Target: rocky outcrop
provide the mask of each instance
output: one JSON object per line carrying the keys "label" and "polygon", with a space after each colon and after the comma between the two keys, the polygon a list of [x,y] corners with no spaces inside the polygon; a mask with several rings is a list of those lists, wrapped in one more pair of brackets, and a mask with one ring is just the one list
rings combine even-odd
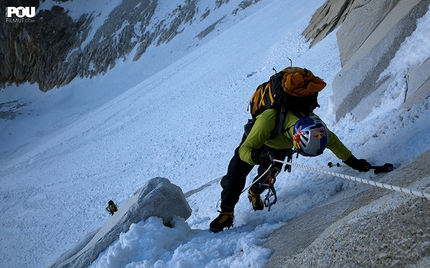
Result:
{"label": "rocky outcrop", "polygon": [[[340,54],[341,56],[342,68],[333,81],[333,89],[336,111],[336,119],[342,117],[348,113],[352,113],[359,121],[370,113],[373,107],[380,105],[383,94],[395,77],[388,75],[380,78],[381,73],[388,67],[401,45],[415,30],[417,26],[417,20],[427,12],[430,2],[429,0],[412,0],[410,1],[400,1],[396,6],[381,6],[380,2],[392,2],[390,1],[369,1],[367,5],[355,10],[348,17],[340,28],[337,34]],[[426,79],[420,83],[411,79],[421,76],[413,73],[417,71],[421,73],[422,65],[411,68],[405,76],[409,78],[406,89],[409,93],[414,92],[420,93],[426,97],[430,96],[430,90],[421,84],[429,78],[428,73]],[[380,13],[376,12],[377,23],[373,23],[371,19],[362,20],[369,10],[382,9]],[[408,94],[404,100],[410,100],[408,105],[414,105],[415,101],[422,102],[425,98],[418,99],[412,94]],[[364,37],[360,38],[361,32]]]}
{"label": "rocky outcrop", "polygon": [[[67,56],[69,51],[77,47],[86,35],[86,31],[81,30],[89,25],[88,17],[82,16],[79,20],[73,21],[67,14],[63,8],[56,6],[49,11],[45,10],[41,11],[37,16],[37,20],[28,20],[31,22],[8,22],[2,19],[0,30],[0,57],[4,60],[0,68],[0,84],[16,83],[18,84],[26,82],[34,83],[38,83],[41,90],[45,91],[55,86],[66,84],[78,73],[79,65],[67,61]],[[2,11],[6,8],[4,0],[0,4]]]}
{"label": "rocky outcrop", "polygon": [[345,19],[351,9],[354,2],[353,0],[330,0],[332,1],[327,1],[314,13],[308,26],[303,33],[307,41],[311,41],[310,44],[312,46],[320,41],[340,25]]}
{"label": "rocky outcrop", "polygon": [[[343,65],[351,56],[363,43],[393,8],[397,5],[400,0],[384,1],[376,1],[368,0],[364,1],[352,0],[331,0],[325,2],[313,15],[309,24],[303,33],[307,41],[311,41],[311,47],[323,39],[336,28],[340,27],[337,33],[339,42],[338,42],[341,64]],[[342,23],[348,18],[345,24]],[[349,40],[344,41],[345,37]]]}
{"label": "rocky outcrop", "polygon": [[[100,14],[85,14],[74,20],[60,4],[69,0],[63,0],[49,10],[39,10],[34,18],[26,20],[0,20],[0,58],[4,59],[0,69],[0,85],[4,86],[14,83],[19,84],[27,82],[38,84],[40,89],[45,92],[55,87],[60,87],[67,84],[76,77],[91,77],[105,73],[115,66],[116,60],[132,57],[135,62],[144,54],[150,45],[158,45],[169,42],[184,30],[185,26],[195,22],[200,22],[208,17],[211,10],[229,4],[229,0],[218,0],[211,3],[212,7],[202,11],[197,9],[197,4],[201,0],[187,0],[166,13],[154,16],[160,3],[156,1],[129,0],[121,2],[108,16],[101,27],[97,29],[92,29],[92,22],[98,18]],[[233,15],[261,0],[244,0],[237,6],[231,6]],[[217,21],[201,33],[195,33],[197,38],[202,38],[214,29],[215,25],[225,18],[220,16]],[[0,1],[0,10],[6,10],[7,1]],[[30,6],[39,7],[39,0]],[[18,5],[15,1],[13,6]]]}
{"label": "rocky outcrop", "polygon": [[[430,2],[429,0],[418,0],[402,1],[398,0],[388,1],[366,0],[367,1],[355,0],[346,1],[332,0],[327,2],[317,10],[304,34],[307,38],[312,40],[311,45],[313,45],[339,26],[337,36],[340,60],[342,68],[333,81],[334,106],[337,120],[350,112],[358,120],[365,118],[371,111],[373,107],[380,105],[384,93],[395,77],[387,75],[381,78],[381,74],[388,66],[403,42],[414,32],[417,26],[417,20],[427,12]],[[421,64],[412,66],[405,75],[407,91],[403,107],[408,108],[430,96],[429,81],[430,75],[428,70],[429,60],[423,59]]]}
{"label": "rocky outcrop", "polygon": [[191,209],[182,191],[178,186],[171,184],[168,179],[158,177],[150,180],[140,189],[115,213],[107,224],[103,227],[87,235],[73,248],[59,257],[51,267],[86,267],[98,257],[100,253],[106,249],[110,244],[117,240],[122,232],[127,232],[132,224],[146,219],[153,216],[161,218],[166,226],[176,217],[180,217],[186,220],[191,214]]}

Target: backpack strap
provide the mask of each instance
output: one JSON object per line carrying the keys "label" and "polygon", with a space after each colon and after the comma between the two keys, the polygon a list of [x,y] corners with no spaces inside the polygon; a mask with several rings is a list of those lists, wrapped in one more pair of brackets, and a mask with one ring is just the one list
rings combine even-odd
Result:
{"label": "backpack strap", "polygon": [[[282,103],[282,105],[281,106],[273,107],[278,110],[277,111],[276,119],[274,128],[271,132],[269,139],[273,139],[276,135],[282,133],[283,131],[283,127],[285,119],[287,113],[286,100],[286,95],[282,94],[279,94],[274,97],[278,99],[278,103]],[[283,91],[282,86],[282,78],[284,74],[285,73],[281,71],[281,72],[276,73],[270,77],[270,86],[272,90],[272,92],[281,92]],[[277,71],[274,68],[275,72]]]}
{"label": "backpack strap", "polygon": [[278,110],[276,117],[275,126],[273,130],[271,132],[269,139],[273,139],[276,135],[282,133],[283,131],[283,127],[287,111],[285,106],[281,106]]}

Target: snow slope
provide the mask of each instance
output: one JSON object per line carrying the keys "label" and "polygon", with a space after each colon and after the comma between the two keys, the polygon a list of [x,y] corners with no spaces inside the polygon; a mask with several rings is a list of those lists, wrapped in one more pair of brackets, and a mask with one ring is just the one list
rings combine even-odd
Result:
{"label": "snow slope", "polygon": [[[273,67],[280,69],[289,64],[288,57],[296,65],[308,68],[329,83],[319,98],[322,108],[316,111],[356,156],[375,164],[391,162],[398,166],[408,162],[430,148],[429,113],[429,99],[407,111],[398,109],[407,85],[401,75],[408,66],[430,56],[422,40],[428,38],[428,13],[421,22],[417,30],[401,48],[402,52],[414,53],[415,62],[400,62],[403,57],[399,56],[387,71],[400,75],[389,87],[383,104],[364,120],[357,123],[350,115],[335,123],[330,100],[332,93],[331,82],[340,68],[335,32],[310,50],[301,34],[313,13],[324,0],[290,1],[275,0],[268,3],[261,2],[258,13],[254,10],[244,19],[174,62],[163,63],[167,67],[147,78],[142,72],[151,68],[150,58],[163,59],[162,55],[185,41],[180,35],[169,44],[150,48],[147,55],[137,62],[120,62],[106,75],[88,79],[75,80],[69,85],[43,94],[33,85],[7,88],[0,93],[0,103],[16,100],[26,104],[14,120],[0,121],[0,162],[1,224],[0,253],[3,267],[46,267],[88,233],[103,226],[110,217],[104,209],[109,198],[121,205],[150,178],[164,176],[187,193],[209,182],[213,182],[224,174],[231,156],[241,137],[243,125],[249,116],[246,110],[248,100],[256,86],[270,77]],[[186,222],[178,218],[174,228],[164,228],[160,219],[152,218],[134,225],[102,254],[92,267],[263,267],[272,253],[261,246],[274,229],[339,191],[355,184],[347,181],[294,168],[292,174],[282,173],[277,180],[278,202],[270,211],[254,212],[243,195],[236,208],[234,229],[216,234],[207,231],[209,222],[217,215],[217,205],[221,189],[218,182],[186,198],[194,212]],[[328,161],[338,161],[328,150],[323,156],[311,159],[301,157],[294,162],[325,169]],[[341,169],[343,173],[374,179],[375,175],[358,173],[349,169]]]}

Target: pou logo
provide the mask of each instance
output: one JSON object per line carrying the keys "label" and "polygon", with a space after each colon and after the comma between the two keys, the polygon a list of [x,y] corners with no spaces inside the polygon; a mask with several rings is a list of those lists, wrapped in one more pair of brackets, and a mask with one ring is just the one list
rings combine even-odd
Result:
{"label": "pou logo", "polygon": [[25,7],[19,6],[21,7],[6,7],[6,17],[9,18],[11,18],[13,14],[14,15],[19,18],[27,17],[29,18],[33,18],[36,14],[36,8],[34,7]]}

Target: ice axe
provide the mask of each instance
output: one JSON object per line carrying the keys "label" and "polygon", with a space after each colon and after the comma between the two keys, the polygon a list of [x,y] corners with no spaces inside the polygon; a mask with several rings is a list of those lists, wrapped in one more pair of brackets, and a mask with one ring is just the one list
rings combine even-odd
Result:
{"label": "ice axe", "polygon": [[[384,165],[376,166],[370,166],[370,169],[374,169],[374,174],[377,174],[385,172],[389,172],[393,170],[394,168],[393,164],[389,163],[385,163]],[[331,162],[328,163],[329,168],[333,167],[334,166],[340,167],[342,165],[338,163],[334,164]]]}
{"label": "ice axe", "polygon": [[385,163],[384,165],[378,166],[372,166],[369,168],[374,169],[374,174],[378,174],[384,172],[389,172],[393,170],[394,168],[393,164],[389,163]]}

